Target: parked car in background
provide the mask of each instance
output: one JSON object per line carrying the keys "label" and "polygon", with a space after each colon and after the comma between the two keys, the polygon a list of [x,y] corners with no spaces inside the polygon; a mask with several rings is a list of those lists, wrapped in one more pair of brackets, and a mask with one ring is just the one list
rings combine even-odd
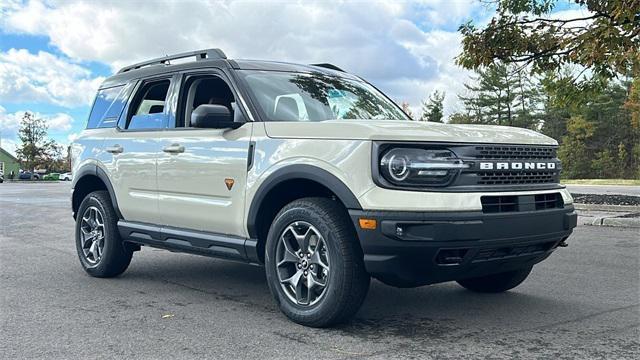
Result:
{"label": "parked car in background", "polygon": [[19,180],[38,180],[40,179],[40,175],[36,173],[36,174],[29,172],[21,172],[19,175]]}
{"label": "parked car in background", "polygon": [[61,173],[50,173],[43,176],[43,180],[51,181],[58,180],[59,180],[60,174]]}
{"label": "parked car in background", "polygon": [[69,181],[73,180],[73,176],[71,172],[67,172],[59,175],[59,180],[62,181]]}

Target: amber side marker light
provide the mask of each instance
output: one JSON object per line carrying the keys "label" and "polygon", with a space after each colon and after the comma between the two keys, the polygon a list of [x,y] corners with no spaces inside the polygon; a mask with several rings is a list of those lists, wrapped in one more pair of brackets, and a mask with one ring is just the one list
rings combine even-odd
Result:
{"label": "amber side marker light", "polygon": [[360,218],[359,220],[359,224],[362,229],[372,230],[376,229],[377,225],[377,221],[374,219],[370,219]]}

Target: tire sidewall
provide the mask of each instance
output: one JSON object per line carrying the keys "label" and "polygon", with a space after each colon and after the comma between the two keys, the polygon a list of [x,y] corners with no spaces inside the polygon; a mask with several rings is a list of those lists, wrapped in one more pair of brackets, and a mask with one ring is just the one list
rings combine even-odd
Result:
{"label": "tire sidewall", "polygon": [[[278,215],[272,225],[268,235],[265,256],[266,275],[269,288],[281,310],[291,317],[296,318],[302,317],[309,318],[320,317],[338,306],[341,281],[344,277],[345,269],[342,252],[328,223],[321,216],[311,209],[304,207],[294,207],[286,210]],[[281,234],[287,226],[296,221],[305,221],[314,226],[324,238],[329,251],[330,270],[326,289],[322,299],[312,306],[303,306],[293,303],[284,292],[279,281],[275,265],[275,257],[277,245]]]}

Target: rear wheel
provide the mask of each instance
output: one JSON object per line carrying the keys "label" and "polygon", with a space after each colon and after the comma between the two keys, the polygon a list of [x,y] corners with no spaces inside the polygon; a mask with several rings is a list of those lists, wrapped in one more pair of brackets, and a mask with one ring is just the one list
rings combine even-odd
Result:
{"label": "rear wheel", "polygon": [[279,212],[271,226],[267,239],[265,260],[267,278],[270,290],[283,313],[296,323],[314,327],[323,327],[346,321],[355,314],[363,302],[369,287],[370,279],[364,268],[363,257],[356,234],[344,209],[334,201],[326,198],[305,198],[290,203]]}
{"label": "rear wheel", "polygon": [[76,248],[82,266],[87,273],[95,277],[111,277],[118,276],[126,270],[132,258],[132,249],[124,244],[121,239],[117,227],[117,217],[111,203],[108,193],[104,191],[95,191],[86,196],[79,207],[76,223]]}
{"label": "rear wheel", "polygon": [[532,267],[527,268],[480,277],[458,280],[458,284],[471,291],[485,293],[495,293],[504,292],[514,288],[522,283],[527,278],[531,271]]}

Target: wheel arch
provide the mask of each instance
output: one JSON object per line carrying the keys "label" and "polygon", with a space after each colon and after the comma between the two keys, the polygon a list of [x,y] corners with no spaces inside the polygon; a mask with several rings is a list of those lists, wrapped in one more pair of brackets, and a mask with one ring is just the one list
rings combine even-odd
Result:
{"label": "wheel arch", "polygon": [[106,190],[109,194],[113,207],[119,219],[124,219],[119,209],[116,196],[112,185],[105,171],[95,164],[86,164],[81,167],[74,175],[72,190],[72,205],[73,217],[75,218],[80,204],[86,195],[94,191],[102,190]]}
{"label": "wheel arch", "polygon": [[264,252],[264,245],[269,227],[278,211],[285,205],[294,200],[305,197],[318,196],[331,197],[340,202],[345,209],[363,209],[356,196],[351,191],[339,178],[327,171],[316,166],[303,164],[292,164],[277,170],[264,180],[254,195],[250,205],[247,217],[247,229],[250,237],[257,240],[256,246],[257,256],[262,263]]}

